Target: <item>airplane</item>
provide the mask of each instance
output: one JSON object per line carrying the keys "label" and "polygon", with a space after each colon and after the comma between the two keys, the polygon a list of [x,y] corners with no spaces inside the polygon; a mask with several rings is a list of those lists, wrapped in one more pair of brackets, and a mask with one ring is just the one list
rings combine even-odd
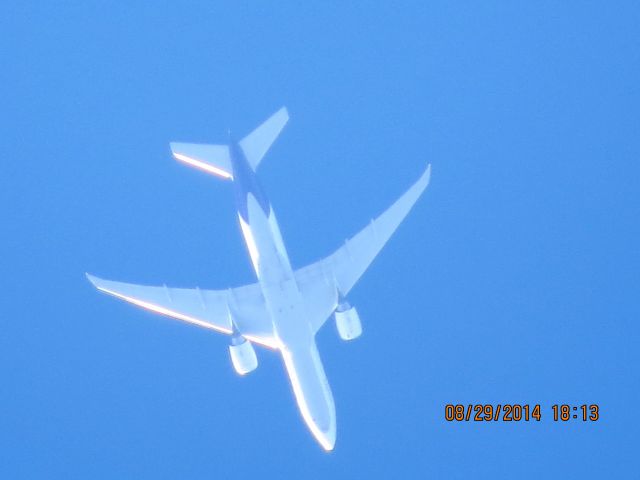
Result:
{"label": "airplane", "polygon": [[166,286],[145,286],[106,280],[87,274],[88,280],[99,290],[151,311],[222,333],[230,336],[229,353],[233,367],[238,374],[244,375],[256,369],[258,363],[253,343],[280,352],[302,417],[314,437],[327,452],[333,450],[336,439],[336,415],[334,401],[316,345],[315,335],[333,314],[340,339],[353,340],[362,334],[362,326],[356,308],[350,305],[346,297],[419,198],[429,183],[431,168],[429,164],[416,183],[382,214],[330,255],[303,268],[294,270],[291,265],[273,209],[258,181],[256,173],[261,161],[290,118],[287,109],[283,107],[239,142],[230,141],[225,145],[170,143],[172,154],[179,161],[231,181],[234,187],[240,226],[257,278],[257,283],[224,290],[170,288]]}

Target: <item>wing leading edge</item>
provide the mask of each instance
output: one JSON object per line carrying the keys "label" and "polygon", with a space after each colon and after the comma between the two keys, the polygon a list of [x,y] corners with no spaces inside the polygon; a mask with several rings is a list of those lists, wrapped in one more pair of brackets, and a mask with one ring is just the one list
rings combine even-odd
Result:
{"label": "wing leading edge", "polygon": [[295,274],[299,287],[312,315],[311,321],[314,331],[318,331],[335,309],[340,296],[346,296],[366,270],[401,223],[429,184],[431,169],[430,163],[420,178],[400,198],[378,217],[372,220],[368,226],[363,229],[332,254],[319,261],[297,270]]}
{"label": "wing leading edge", "polygon": [[248,340],[270,348],[277,348],[277,343],[273,333],[272,325],[259,285],[254,284],[227,290],[206,290],[197,288],[193,289],[146,286],[106,280],[87,274],[88,278],[95,287],[106,293],[151,311],[206,328],[227,334],[232,334],[232,319],[237,328]]}

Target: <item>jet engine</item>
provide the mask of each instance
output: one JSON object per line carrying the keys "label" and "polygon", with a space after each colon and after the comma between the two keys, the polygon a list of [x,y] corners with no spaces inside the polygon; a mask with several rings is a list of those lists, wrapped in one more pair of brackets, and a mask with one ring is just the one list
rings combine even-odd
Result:
{"label": "jet engine", "polygon": [[231,338],[233,342],[229,346],[229,352],[233,366],[237,373],[241,375],[244,375],[256,369],[258,364],[256,354],[251,342],[241,336]]}
{"label": "jet engine", "polygon": [[337,328],[339,335],[342,340],[352,340],[358,337],[362,334],[362,328],[359,316],[355,307],[352,307],[348,302],[344,302],[339,305],[334,314]]}

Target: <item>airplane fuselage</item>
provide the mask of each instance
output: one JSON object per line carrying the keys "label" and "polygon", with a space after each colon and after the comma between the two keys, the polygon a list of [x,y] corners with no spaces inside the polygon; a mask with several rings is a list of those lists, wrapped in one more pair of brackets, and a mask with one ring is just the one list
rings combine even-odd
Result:
{"label": "airplane fuselage", "polygon": [[234,187],[240,225],[263,296],[272,321],[273,327],[300,411],[308,427],[325,449],[330,450],[334,446],[336,434],[336,418],[334,401],[315,342],[314,332],[308,319],[303,300],[296,281],[274,212],[242,150],[237,143],[231,143],[230,154],[233,169]]}

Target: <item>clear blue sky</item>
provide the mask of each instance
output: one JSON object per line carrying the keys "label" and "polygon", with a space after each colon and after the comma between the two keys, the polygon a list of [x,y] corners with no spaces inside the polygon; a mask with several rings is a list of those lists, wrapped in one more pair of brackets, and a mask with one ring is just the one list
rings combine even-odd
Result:
{"label": "clear blue sky", "polygon": [[[1,252],[0,299],[0,475],[4,478],[330,478],[630,478],[638,474],[639,316],[640,7],[637,2],[420,2],[299,7],[299,2],[173,2],[124,2],[8,2],[0,16],[0,128],[3,156],[0,183]],[[254,279],[239,231],[230,186],[171,160],[168,141],[220,142],[229,126],[240,137],[282,105],[288,106],[292,119],[260,170],[263,184],[274,205],[293,263],[298,267],[322,257],[378,214],[416,179],[428,161],[434,164],[431,187],[351,295],[366,329],[360,340],[345,345],[329,322],[317,337],[338,410],[337,450],[327,455],[318,447],[300,419],[279,357],[259,350],[260,368],[244,379],[234,375],[228,358],[226,338],[144,312],[95,292],[84,277],[84,271],[131,282],[224,288]],[[541,423],[445,423],[445,403],[541,403]],[[553,403],[599,403],[602,419],[596,423],[556,423],[550,418]]]}

